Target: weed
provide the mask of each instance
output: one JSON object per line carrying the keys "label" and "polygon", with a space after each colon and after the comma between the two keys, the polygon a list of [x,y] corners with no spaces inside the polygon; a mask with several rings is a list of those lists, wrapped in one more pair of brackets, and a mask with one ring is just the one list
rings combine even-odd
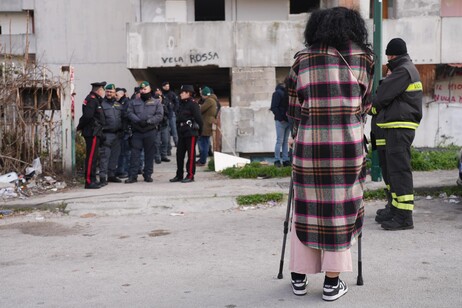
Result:
{"label": "weed", "polygon": [[283,193],[269,193],[265,194],[257,194],[238,196],[236,199],[238,204],[241,205],[252,205],[265,203],[271,201],[275,202],[279,202],[282,201],[283,197]]}
{"label": "weed", "polygon": [[287,177],[291,175],[291,167],[277,167],[273,166],[263,165],[258,162],[253,162],[248,164],[241,168],[234,167],[223,169],[222,174],[226,175],[233,179],[242,178],[256,178],[260,177],[264,178],[275,177]]}

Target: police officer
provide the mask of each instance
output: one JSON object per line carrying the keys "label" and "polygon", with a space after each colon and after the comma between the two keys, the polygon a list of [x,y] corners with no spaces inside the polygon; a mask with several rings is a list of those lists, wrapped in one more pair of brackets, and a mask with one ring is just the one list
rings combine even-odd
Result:
{"label": "police officer", "polygon": [[100,140],[103,136],[102,129],[105,123],[104,114],[101,105],[105,91],[103,87],[106,85],[106,82],[94,82],[96,83],[91,83],[92,89],[85,99],[82,106],[82,114],[77,127],[77,131],[81,131],[86,143],[85,174],[85,189],[98,189],[101,187],[99,182],[96,179],[96,163],[98,160],[98,156]]}
{"label": "police officer", "polygon": [[100,149],[100,168],[99,172],[100,178],[100,182],[102,186],[107,185],[107,182],[121,183],[121,180],[116,177],[116,169],[121,148],[120,141],[123,134],[122,125],[122,117],[123,107],[120,103],[116,101],[116,89],[113,83],[105,86],[105,97],[101,103],[105,118],[105,124],[103,128],[103,133],[104,137]]}
{"label": "police officer", "polygon": [[159,144],[159,147],[156,147],[155,160],[156,163],[166,162],[170,162],[170,159],[166,156],[168,156],[168,151],[170,135],[169,126],[169,110],[164,96],[163,95],[161,90],[157,88],[155,92],[155,96],[161,98],[163,109],[164,115],[163,113],[163,118],[159,126],[159,133],[158,133],[156,145]]}
{"label": "police officer", "polygon": [[[203,124],[199,106],[193,99],[194,89],[192,85],[183,85],[180,90],[180,104],[177,116],[177,121],[178,141],[176,157],[177,161],[177,169],[176,176],[169,181],[186,183],[193,182],[196,168],[195,161],[196,156],[195,151],[196,142],[198,137],[201,133]],[[186,153],[188,156],[186,166],[186,178],[183,178],[184,174],[184,161]]]}
{"label": "police officer", "polygon": [[118,161],[117,171],[116,176],[120,178],[124,178],[128,177],[128,169],[130,157],[130,150],[129,139],[131,136],[131,129],[127,115],[128,103],[130,99],[126,95],[127,90],[124,88],[116,88],[116,99],[118,103],[122,106],[122,124],[123,136],[121,139],[121,149]]}
{"label": "police officer", "polygon": [[377,125],[384,130],[386,142],[385,151],[388,178],[392,195],[391,215],[388,220],[382,222],[381,227],[386,230],[404,230],[413,228],[412,212],[414,207],[413,182],[410,162],[411,156],[410,149],[415,136],[415,131],[419,125],[422,115],[422,105],[423,91],[419,73],[408,54],[405,41],[400,38],[394,38],[388,44],[386,50],[388,61],[387,65],[391,72],[382,82],[377,89],[377,93],[373,99],[372,113],[377,115]]}
{"label": "police officer", "polygon": [[143,174],[144,182],[152,182],[153,165],[155,150],[155,144],[158,132],[159,125],[163,118],[163,109],[160,97],[154,97],[150,85],[147,81],[143,81],[140,85],[140,97],[129,102],[128,111],[128,117],[131,123],[133,134],[131,141],[131,155],[129,173],[129,177],[124,183],[133,183],[137,181],[138,168],[140,164],[140,158],[141,150],[144,149],[145,159]]}

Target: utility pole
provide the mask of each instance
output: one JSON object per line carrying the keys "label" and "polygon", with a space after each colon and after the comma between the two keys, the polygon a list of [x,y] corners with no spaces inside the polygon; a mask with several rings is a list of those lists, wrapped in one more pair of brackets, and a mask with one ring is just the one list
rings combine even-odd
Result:
{"label": "utility pole", "polygon": [[[376,90],[382,77],[382,13],[382,0],[374,0],[373,30],[373,49],[375,56],[375,67],[373,87],[373,94]],[[382,178],[381,169],[379,163],[379,159],[377,150],[372,150],[372,158],[371,177],[372,181],[379,182],[383,179]]]}

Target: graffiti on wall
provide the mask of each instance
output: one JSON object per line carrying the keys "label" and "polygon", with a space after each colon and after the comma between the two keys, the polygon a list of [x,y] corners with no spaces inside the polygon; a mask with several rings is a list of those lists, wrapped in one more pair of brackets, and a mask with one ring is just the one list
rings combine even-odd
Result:
{"label": "graffiti on wall", "polygon": [[454,78],[436,81],[435,84],[434,101],[438,103],[462,103],[462,76],[455,76]]}
{"label": "graffiti on wall", "polygon": [[169,56],[161,57],[161,60],[162,64],[171,64],[175,65],[186,64],[195,64],[204,63],[215,60],[219,59],[219,55],[218,53],[213,51],[203,52],[198,52],[194,50],[190,50],[189,54],[185,56]]}

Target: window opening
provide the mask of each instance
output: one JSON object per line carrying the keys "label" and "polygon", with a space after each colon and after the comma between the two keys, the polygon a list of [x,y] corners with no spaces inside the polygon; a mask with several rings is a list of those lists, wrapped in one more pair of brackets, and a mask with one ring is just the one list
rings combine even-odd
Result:
{"label": "window opening", "polygon": [[195,0],[195,21],[225,21],[225,0]]}
{"label": "window opening", "polygon": [[320,8],[320,0],[307,1],[305,0],[290,0],[290,14],[300,14],[310,12]]}

